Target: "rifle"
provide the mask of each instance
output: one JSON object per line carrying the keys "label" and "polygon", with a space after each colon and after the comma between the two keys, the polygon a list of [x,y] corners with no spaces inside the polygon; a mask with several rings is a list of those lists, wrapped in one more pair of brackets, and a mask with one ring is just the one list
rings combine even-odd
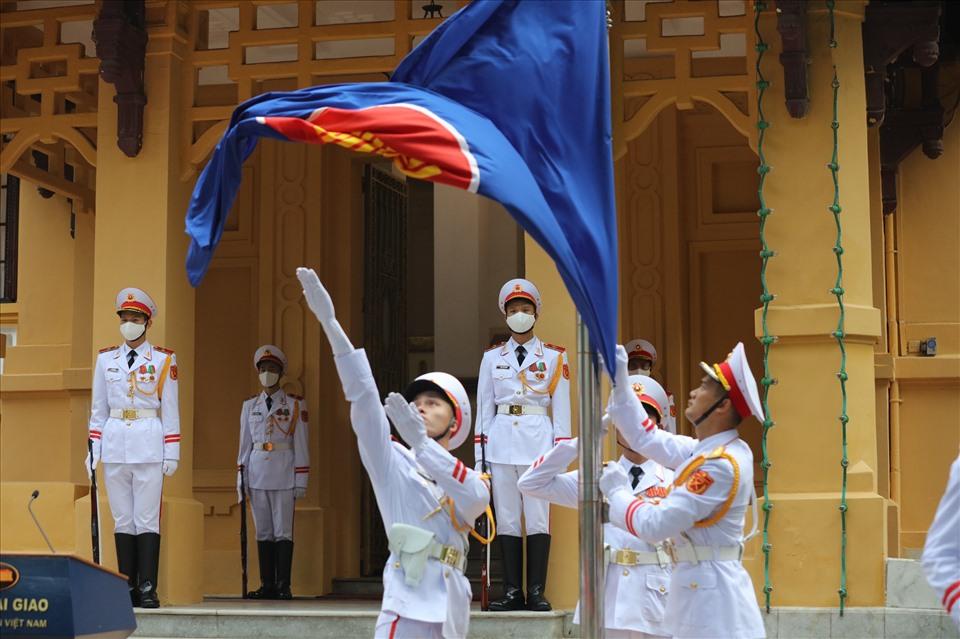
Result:
{"label": "rifle", "polygon": [[[481,565],[481,611],[489,611],[489,606],[490,569],[491,557],[491,544],[488,543],[484,545],[484,559]],[[479,534],[485,538],[489,537],[489,519],[482,514],[478,523]],[[487,467],[485,449],[486,435],[481,432],[481,469],[482,473],[487,473]],[[492,479],[490,485],[491,494],[490,499],[492,504]]]}
{"label": "rifle", "polygon": [[240,545],[241,569],[242,573],[241,578],[242,583],[241,587],[242,589],[241,594],[242,598],[247,598],[248,577],[247,574],[247,522],[246,518],[247,510],[247,497],[244,465],[240,465],[239,468],[241,483],[241,493],[240,504],[241,508],[240,535]]}
{"label": "rifle", "polygon": [[92,553],[93,560],[96,564],[100,564],[100,541],[99,518],[97,477],[93,465],[93,440],[88,438],[88,450],[90,462],[91,492],[90,490],[91,502],[91,531]]}

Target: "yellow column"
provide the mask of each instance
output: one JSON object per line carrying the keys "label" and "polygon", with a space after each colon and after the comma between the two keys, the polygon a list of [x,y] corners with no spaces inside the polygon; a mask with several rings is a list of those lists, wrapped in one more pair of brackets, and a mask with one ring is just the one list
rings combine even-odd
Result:
{"label": "yellow column", "polygon": [[[770,330],[780,338],[771,350],[770,370],[779,383],[770,392],[771,413],[776,425],[769,433],[770,487],[773,508],[770,522],[772,601],[774,606],[837,606],[840,581],[841,398],[838,377],[841,354],[831,333],[836,329],[839,315],[836,300],[830,293],[838,272],[833,248],[837,233],[830,210],[834,186],[827,166],[832,154],[833,64],[837,65],[839,77],[839,173],[846,314],[848,391],[847,576],[848,606],[878,606],[884,603],[884,563],[886,555],[886,508],[877,486],[878,466],[873,345],[880,334],[880,313],[873,305],[868,162],[861,32],[863,2],[838,2],[836,17],[838,47],[831,52],[827,10],[811,5],[808,16],[810,110],[804,119],[791,119],[785,109],[779,46],[772,10],[763,17],[764,38],[772,47],[763,59],[764,73],[773,83],[765,98],[765,111],[770,124],[764,145],[770,171],[764,192],[773,211],[767,223],[767,241],[776,254],[768,268],[769,289],[777,296],[770,309]],[[762,560],[751,564],[754,582],[762,599]],[[761,335],[758,312],[756,334]]]}
{"label": "yellow column", "polygon": [[[188,241],[184,231],[184,215],[191,191],[191,184],[180,182],[180,128],[186,120],[181,113],[181,85],[191,71],[183,62],[179,38],[150,38],[145,68],[147,104],[144,115],[143,147],[137,158],[126,157],[116,145],[117,108],[113,101],[114,87],[101,81],[98,120],[97,220],[93,297],[93,344],[100,348],[120,342],[114,307],[116,293],[125,286],[135,286],[146,290],[160,309],[147,336],[151,343],[176,351],[179,374],[180,419],[182,439],[179,467],[173,478],[165,478],[161,525],[162,538],[159,589],[163,605],[201,601],[203,520],[202,505],[193,499],[193,452],[195,295],[187,280],[184,265]],[[111,519],[104,493],[101,489],[105,557],[113,563]],[[89,502],[78,500],[77,510],[87,512]]]}

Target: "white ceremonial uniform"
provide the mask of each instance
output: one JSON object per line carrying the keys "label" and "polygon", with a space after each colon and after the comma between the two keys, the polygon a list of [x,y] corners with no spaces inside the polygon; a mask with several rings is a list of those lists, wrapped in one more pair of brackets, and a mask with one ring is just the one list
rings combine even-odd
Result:
{"label": "white ceremonial uniform", "polygon": [[960,630],[960,456],[951,466],[947,486],[928,533],[922,556],[922,561],[925,574],[930,585],[941,598],[941,605]]}
{"label": "white ceremonial uniform", "polygon": [[674,467],[676,474],[671,492],[658,503],[635,498],[626,491],[618,491],[610,497],[610,522],[651,544],[671,538],[676,564],[673,569],[664,625],[675,638],[732,639],[763,638],[766,634],[751,580],[741,561],[744,522],[753,494],[753,453],[735,429],[716,434],[702,441],[665,432],[648,419],[637,429],[621,428],[621,433],[631,448],[667,467]]}
{"label": "white ceremonial uniform", "polygon": [[267,393],[263,391],[243,403],[240,421],[240,445],[237,465],[245,466],[246,480],[258,541],[293,540],[294,500],[295,488],[306,488],[309,476],[308,412],[305,398],[278,389],[271,397],[271,406],[267,408]]}
{"label": "white ceremonial uniform", "polygon": [[[384,594],[375,637],[439,637],[463,639],[467,634],[472,594],[470,584],[462,571],[468,549],[467,532],[489,504],[490,493],[480,474],[467,467],[432,439],[415,453],[399,443],[391,440],[389,424],[364,350],[359,349],[334,358],[346,398],[351,404],[351,424],[356,434],[361,460],[370,478],[386,531],[396,524],[407,524],[433,533],[435,541],[444,546],[445,562],[432,558],[425,563],[421,580],[415,585],[409,584],[397,553],[391,552],[383,573]],[[447,506],[441,504],[448,499],[452,500],[455,516],[464,531],[456,530]]]}
{"label": "white ceremonial uniform", "polygon": [[[664,552],[608,522],[603,525],[605,554],[609,557],[606,573],[604,613],[606,637],[616,636],[631,639],[670,636],[664,626],[664,612],[670,585],[669,559]],[[566,507],[577,509],[579,497],[579,478],[577,470],[564,472],[578,456],[578,442],[576,438],[558,443],[550,452],[536,461],[521,477],[519,487],[522,493]],[[651,459],[640,465],[644,472],[632,493],[654,499],[663,498],[674,474]],[[627,472],[635,465],[622,455],[619,462]],[[579,623],[579,604],[573,622]],[[638,560],[648,562],[629,565]]]}
{"label": "white ceremonial uniform", "polygon": [[111,510],[115,521],[115,532],[128,534],[159,533],[159,525],[162,484],[162,461],[179,460],[180,436],[178,405],[177,365],[174,352],[145,342],[135,349],[136,357],[128,367],[128,355],[131,350],[127,344],[102,350],[97,357],[92,385],[89,436],[100,452]]}
{"label": "white ceremonial uniform", "polygon": [[512,339],[486,351],[480,366],[477,395],[478,414],[475,441],[475,460],[481,460],[481,438],[486,437],[486,461],[490,464],[499,535],[521,536],[520,516],[524,516],[527,535],[549,533],[549,504],[542,499],[522,497],[516,485],[520,476],[536,458],[550,450],[554,443],[570,439],[569,368],[565,348],[543,343],[537,336],[523,344],[526,354],[521,366],[515,351],[519,345]]}

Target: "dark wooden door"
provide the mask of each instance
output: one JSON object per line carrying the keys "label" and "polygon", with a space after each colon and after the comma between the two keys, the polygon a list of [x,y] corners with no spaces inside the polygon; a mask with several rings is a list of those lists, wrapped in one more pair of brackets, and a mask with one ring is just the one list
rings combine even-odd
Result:
{"label": "dark wooden door", "polygon": [[[408,193],[406,184],[375,166],[366,165],[364,175],[364,289],[363,304],[364,346],[382,398],[389,392],[402,390],[407,381],[406,272]],[[365,473],[362,494],[362,544],[361,575],[366,576],[380,575],[389,554],[385,532],[370,482]]]}

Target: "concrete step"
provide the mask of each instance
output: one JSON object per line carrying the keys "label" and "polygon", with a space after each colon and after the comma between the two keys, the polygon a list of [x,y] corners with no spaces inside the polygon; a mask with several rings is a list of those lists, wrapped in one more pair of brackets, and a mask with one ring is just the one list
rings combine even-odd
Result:
{"label": "concrete step", "polygon": [[920,561],[912,559],[888,559],[886,563],[886,606],[894,608],[907,608],[939,610],[941,606],[939,599],[925,578]]}
{"label": "concrete step", "polygon": [[[211,601],[189,606],[136,611],[138,627],[133,636],[139,639],[161,638],[174,639],[348,639],[372,637],[380,602],[319,599],[303,599],[286,602]],[[768,639],[960,639],[960,633],[946,614],[936,609],[888,608],[848,608],[842,618],[836,609],[812,608],[777,608],[764,617]],[[551,613],[484,613],[475,608],[471,615],[470,639],[562,639],[579,636],[579,627],[572,625],[571,611],[555,611]]]}
{"label": "concrete step", "polygon": [[[183,607],[168,607],[155,610],[136,610],[138,627],[133,636],[138,638],[201,639],[355,639],[368,639],[373,636],[376,619],[379,613],[379,601],[312,600],[306,599],[286,602],[217,601]],[[563,639],[569,631],[571,614],[565,611],[546,613],[517,612],[513,613],[485,613],[475,609],[471,616],[470,639]]]}

